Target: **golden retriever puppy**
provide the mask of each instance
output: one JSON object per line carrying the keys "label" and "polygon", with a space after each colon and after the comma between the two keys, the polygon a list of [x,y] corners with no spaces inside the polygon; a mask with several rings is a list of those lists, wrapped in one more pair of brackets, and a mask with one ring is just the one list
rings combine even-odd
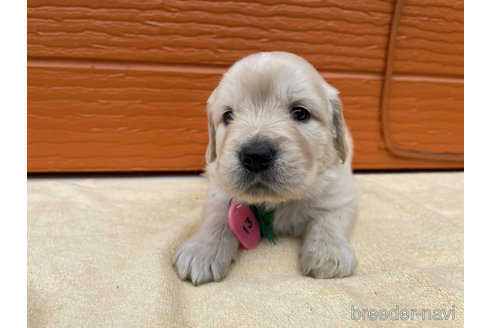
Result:
{"label": "golden retriever puppy", "polygon": [[303,59],[291,53],[279,52],[267,52],[250,55],[236,62],[224,75],[219,85],[213,92],[207,102],[209,133],[209,143],[206,155],[207,162],[206,171],[210,184],[205,201],[201,226],[196,234],[179,246],[174,257],[174,264],[179,276],[196,284],[200,284],[223,279],[238,251],[239,244],[228,223],[228,212],[231,199],[247,204],[258,204],[274,210],[272,225],[275,235],[287,234],[303,238],[300,259],[303,274],[318,278],[344,277],[352,275],[357,265],[357,259],[348,239],[352,223],[356,217],[359,191],[351,170],[352,146],[351,137],[343,119],[342,104],[338,97],[338,91],[325,82],[313,66]]}

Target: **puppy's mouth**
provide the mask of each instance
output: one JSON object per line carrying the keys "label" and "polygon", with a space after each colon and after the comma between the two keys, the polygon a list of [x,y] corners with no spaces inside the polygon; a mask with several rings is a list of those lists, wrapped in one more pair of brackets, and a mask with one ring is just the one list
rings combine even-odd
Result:
{"label": "puppy's mouth", "polygon": [[235,196],[245,201],[253,203],[274,202],[280,198],[279,191],[276,187],[278,185],[275,173],[273,172],[263,172],[260,174],[252,174],[243,171],[240,179],[236,180],[234,191]]}
{"label": "puppy's mouth", "polygon": [[266,138],[257,136],[242,145],[240,149],[236,152],[236,159],[234,179],[233,187],[244,196],[251,198],[276,197],[275,187],[278,176],[278,172],[277,161],[280,155],[278,150],[272,141]]}
{"label": "puppy's mouth", "polygon": [[267,202],[272,204],[284,201],[297,196],[300,186],[296,174],[296,168],[292,162],[287,161],[286,156],[273,142],[268,139],[262,139],[256,138],[246,143],[233,153],[229,153],[227,157],[219,157],[219,163],[223,173],[222,173],[220,181],[225,191],[236,198],[252,203],[263,203]]}
{"label": "puppy's mouth", "polygon": [[247,193],[252,196],[257,197],[267,196],[271,196],[276,194],[274,190],[265,183],[261,181],[259,181],[252,184],[245,189],[246,193]]}

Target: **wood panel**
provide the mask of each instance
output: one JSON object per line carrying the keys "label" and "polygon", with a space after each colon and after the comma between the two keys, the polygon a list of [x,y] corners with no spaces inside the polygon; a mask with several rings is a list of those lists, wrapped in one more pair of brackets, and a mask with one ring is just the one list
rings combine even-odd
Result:
{"label": "wood panel", "polygon": [[[222,70],[212,68],[185,72],[183,67],[168,66],[126,65],[102,63],[70,63],[64,65],[32,61],[28,69],[28,172],[139,171],[166,171],[201,170],[205,166],[204,155],[207,142],[207,127],[205,111],[206,100],[219,81]],[[382,81],[380,75],[323,74],[326,80],[340,90],[346,118],[355,140],[356,154],[354,160],[354,169],[462,167],[461,163],[401,159],[392,155],[385,149],[380,133],[379,102]]]}
{"label": "wood panel", "polygon": [[391,97],[389,105],[389,130],[394,146],[401,149],[422,152],[460,154],[464,154],[464,92],[462,80],[441,79],[434,82],[417,80],[412,81],[395,79],[392,84]]}
{"label": "wood panel", "polygon": [[[381,110],[382,79],[384,75],[390,26],[395,4],[394,0],[321,1],[267,0],[256,1],[162,0],[133,1],[129,0],[28,0],[28,168],[30,172],[190,171],[203,169],[207,135],[205,101],[228,66],[241,57],[257,51],[283,50],[299,54],[312,63],[330,83],[340,90],[346,118],[355,140],[354,169],[433,168],[462,168],[464,163],[405,158],[403,153],[389,151],[382,135]],[[394,60],[388,71],[390,88],[388,129],[392,147],[417,152],[459,154],[463,152],[463,0],[404,0],[394,45]]]}
{"label": "wood panel", "polygon": [[201,169],[204,164],[204,145],[208,140],[204,103],[210,91],[219,82],[219,75],[207,73],[161,72],[141,70],[124,71],[111,69],[69,68],[28,68],[28,99],[29,103],[28,124],[28,167],[30,171],[101,171],[190,170]]}
{"label": "wood panel", "polygon": [[240,57],[259,51],[283,50],[300,54],[319,69],[364,72],[383,72],[384,60],[390,21],[394,4],[392,0],[366,1],[362,0],[342,1],[295,1],[291,0],[250,2],[246,1],[204,1],[152,0],[142,1],[120,0],[99,1],[95,0],[28,0],[27,50],[29,57],[109,60],[228,66]]}
{"label": "wood panel", "polygon": [[394,73],[399,74],[426,75],[455,76],[463,76],[464,70],[464,0],[405,0],[402,10],[399,27],[396,47]]}

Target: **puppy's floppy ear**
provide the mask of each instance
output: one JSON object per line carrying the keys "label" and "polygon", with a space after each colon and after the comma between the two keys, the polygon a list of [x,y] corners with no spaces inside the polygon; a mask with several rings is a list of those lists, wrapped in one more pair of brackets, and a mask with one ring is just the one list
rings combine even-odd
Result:
{"label": "puppy's floppy ear", "polygon": [[215,95],[215,89],[214,91],[208,99],[207,102],[207,111],[208,123],[209,141],[206,152],[206,162],[208,163],[212,163],[216,158],[217,157],[216,152],[215,131],[215,127],[213,123],[211,105],[212,101],[213,102]]}
{"label": "puppy's floppy ear", "polygon": [[335,88],[331,87],[328,83],[324,82],[324,88],[331,107],[330,113],[331,115],[331,130],[333,138],[335,148],[340,159],[343,164],[346,160],[348,152],[348,144],[346,138],[344,116],[343,118],[342,103],[338,96],[338,92]]}
{"label": "puppy's floppy ear", "polygon": [[345,133],[345,125],[342,110],[342,103],[337,96],[335,99],[330,100],[331,105],[333,109],[332,122],[331,120],[332,126],[332,133],[333,135],[335,148],[343,164],[347,158],[348,146]]}

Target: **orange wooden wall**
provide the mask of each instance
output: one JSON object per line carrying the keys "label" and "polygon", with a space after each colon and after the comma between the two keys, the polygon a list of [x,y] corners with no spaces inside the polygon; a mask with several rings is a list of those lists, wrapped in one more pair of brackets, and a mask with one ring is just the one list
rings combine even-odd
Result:
{"label": "orange wooden wall", "polygon": [[208,141],[205,102],[227,67],[243,56],[259,51],[283,50],[299,54],[311,62],[331,84],[340,90],[346,119],[355,140],[354,169],[440,168],[463,168],[463,0],[351,1],[220,1],[38,0],[28,0],[28,171],[34,172],[194,171],[203,169],[205,148]]}

